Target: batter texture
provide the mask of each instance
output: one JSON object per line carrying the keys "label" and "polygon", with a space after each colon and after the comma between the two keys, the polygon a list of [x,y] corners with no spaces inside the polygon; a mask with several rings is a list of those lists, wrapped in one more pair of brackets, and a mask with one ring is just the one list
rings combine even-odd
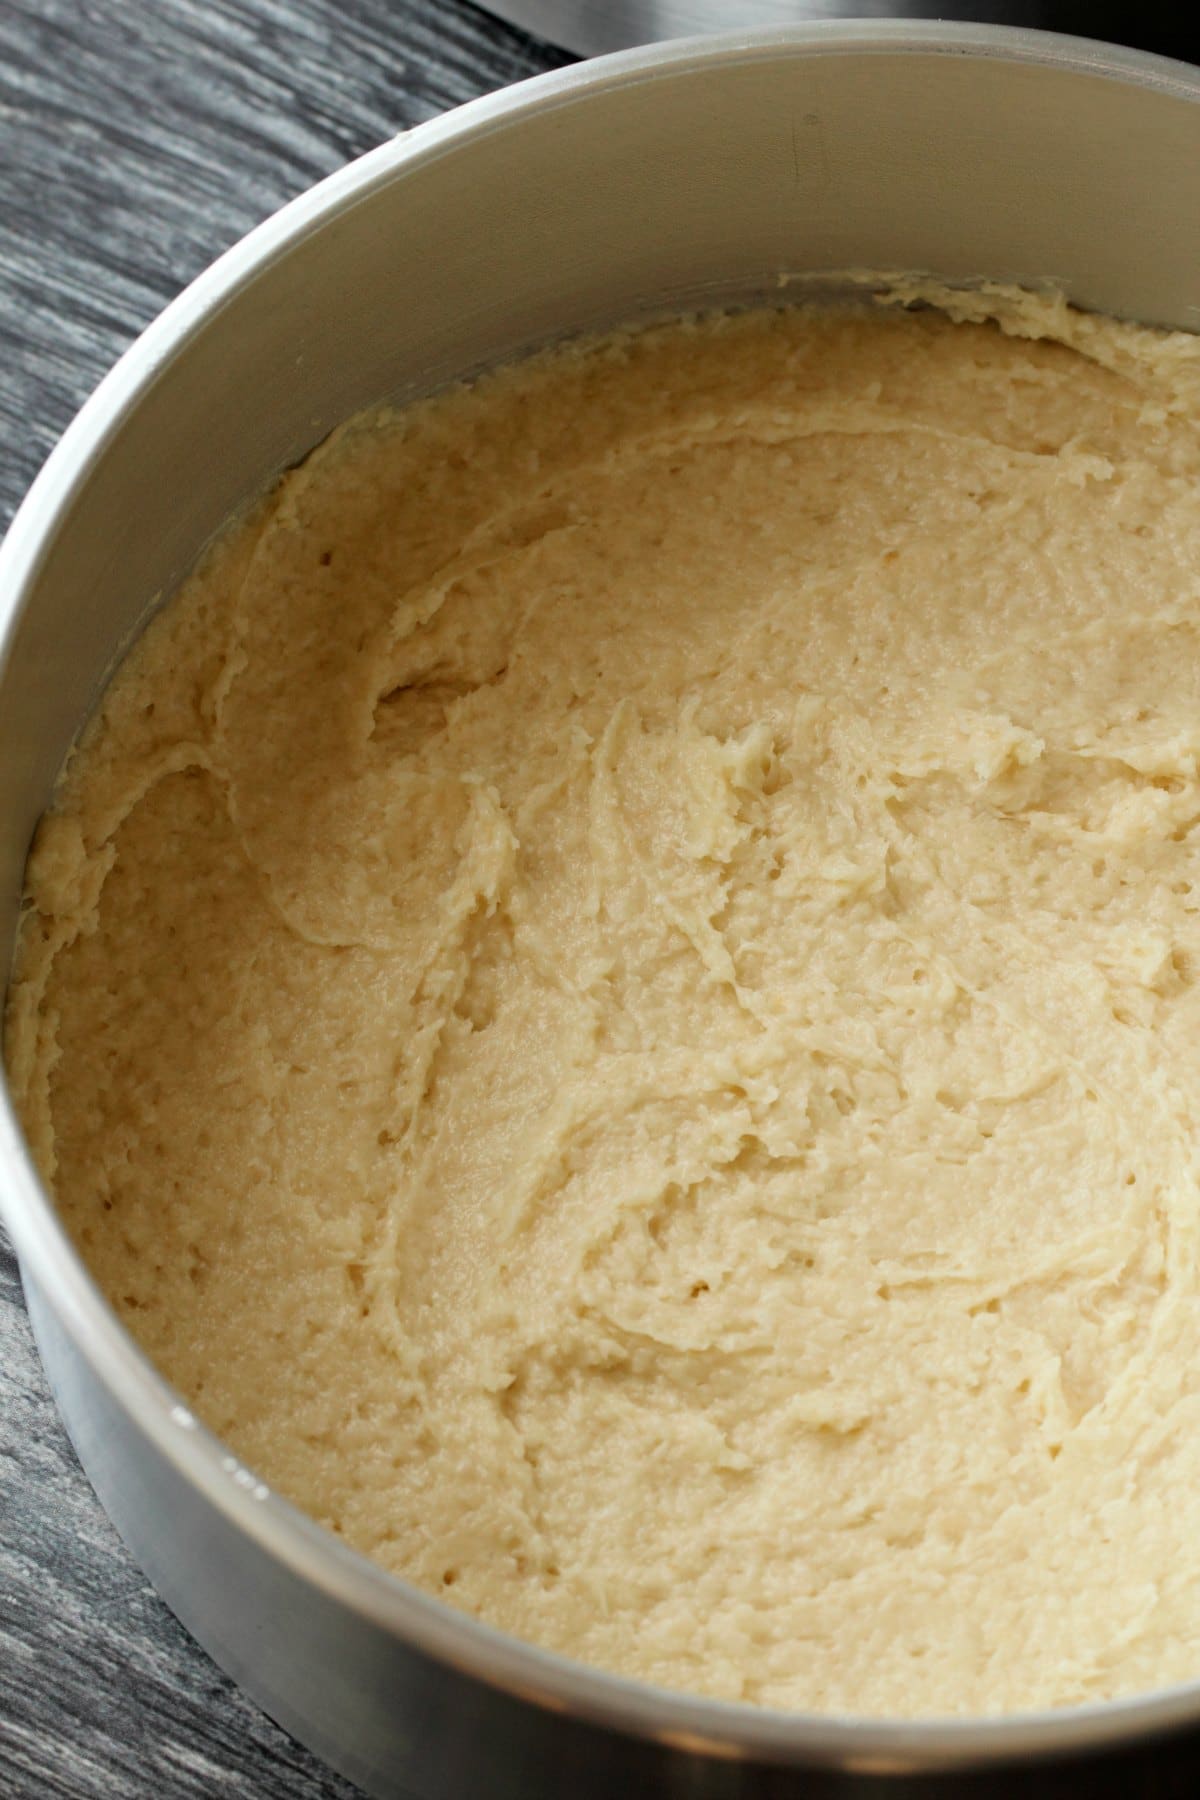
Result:
{"label": "batter texture", "polygon": [[286,478],[156,618],[113,682],[36,840],[8,1034],[9,1061],[32,1146],[95,1276],[158,1365],[260,1476],[381,1564],[518,1635],[659,1683],[772,1705],[911,1716],[1083,1701],[1200,1674],[1200,352],[1195,341],[1077,315],[1059,301],[993,289],[915,310],[901,283],[876,302],[677,323],[545,356],[401,412],[355,421]]}

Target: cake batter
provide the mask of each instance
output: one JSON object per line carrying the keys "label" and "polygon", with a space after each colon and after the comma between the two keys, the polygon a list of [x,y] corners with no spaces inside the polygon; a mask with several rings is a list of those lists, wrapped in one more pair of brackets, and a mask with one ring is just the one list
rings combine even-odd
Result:
{"label": "cake batter", "polygon": [[520,1637],[656,1683],[771,1706],[907,1716],[1077,1703],[1200,1673],[1200,348],[999,288],[959,297],[895,283],[875,301],[679,322],[552,353],[338,433],[228,534],[152,623],[113,681],[36,838],[6,1046],[20,1109],[38,1161],[93,1274],[158,1366],[255,1473],[381,1565]]}

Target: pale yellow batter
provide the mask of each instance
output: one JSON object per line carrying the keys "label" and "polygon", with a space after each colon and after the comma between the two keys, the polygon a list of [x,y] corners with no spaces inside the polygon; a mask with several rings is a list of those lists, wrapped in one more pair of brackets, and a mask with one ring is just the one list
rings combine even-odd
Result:
{"label": "pale yellow batter", "polygon": [[114,682],[36,842],[7,1049],[28,1134],[84,1254],[130,1328],[203,1416],[269,1482],[382,1564],[518,1635],[660,1683],[779,1706],[915,1715],[1086,1701],[1200,1672],[1200,346],[998,291],[908,312],[784,310],[663,328],[540,359],[408,411],[356,422],[288,478],[155,621]]}

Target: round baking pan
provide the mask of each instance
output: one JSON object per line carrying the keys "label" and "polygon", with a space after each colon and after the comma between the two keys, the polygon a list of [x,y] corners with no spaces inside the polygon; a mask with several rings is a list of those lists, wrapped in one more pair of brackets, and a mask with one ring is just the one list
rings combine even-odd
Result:
{"label": "round baking pan", "polygon": [[[781,275],[860,269],[921,269],[962,284],[984,277],[1057,286],[1079,305],[1176,328],[1200,323],[1200,71],[1114,47],[989,27],[843,22],[657,46],[541,77],[468,106],[368,155],[294,202],[225,255],[158,319],[95,392],[44,468],[0,551],[0,947],[11,954],[28,840],[67,751],[123,645],[236,508],[358,408],[419,393],[558,336],[682,308],[779,295]],[[116,1321],[61,1228],[6,1099],[0,1107],[0,1202],[23,1268],[34,1331],[69,1430],[100,1497],[153,1583],[203,1645],[279,1721],[377,1797],[659,1794],[719,1800],[822,1790],[848,1773],[925,1772],[1102,1749],[1200,1720],[1200,1682],[1127,1700],[1035,1714],[902,1722],[784,1713],[669,1693],[584,1667],[504,1636],[369,1564],[273,1494],[193,1418]]]}

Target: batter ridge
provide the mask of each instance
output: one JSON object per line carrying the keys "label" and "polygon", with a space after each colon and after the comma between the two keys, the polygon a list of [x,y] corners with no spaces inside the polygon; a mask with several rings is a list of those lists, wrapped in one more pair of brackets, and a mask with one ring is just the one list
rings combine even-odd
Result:
{"label": "batter ridge", "polygon": [[1200,353],[1195,340],[1077,313],[1055,296],[895,282],[855,306],[800,305],[667,324],[547,353],[405,409],[352,420],[227,532],[119,668],[36,836],[7,1029],[7,1058],[25,1131],[77,1244],[124,1322],[204,1421],[263,1479],[383,1566],[520,1637],[656,1683],[774,1706],[898,1716],[991,1712],[1094,1700],[1200,1674],[1200,435]]}

